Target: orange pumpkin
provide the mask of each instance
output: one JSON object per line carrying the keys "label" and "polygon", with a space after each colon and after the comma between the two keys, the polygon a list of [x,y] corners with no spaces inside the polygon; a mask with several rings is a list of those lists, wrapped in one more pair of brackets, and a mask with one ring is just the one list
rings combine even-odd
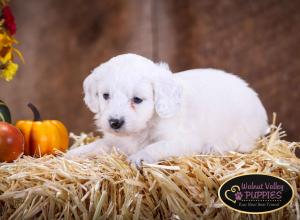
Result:
{"label": "orange pumpkin", "polygon": [[16,125],[22,132],[25,138],[25,143],[24,154],[34,156],[42,156],[46,154],[55,154],[55,151],[58,150],[64,152],[67,150],[69,143],[68,131],[67,130],[63,123],[57,120],[42,120],[39,112],[33,104],[29,103],[28,106],[32,111],[34,115],[34,121],[28,120],[22,120],[17,122]]}

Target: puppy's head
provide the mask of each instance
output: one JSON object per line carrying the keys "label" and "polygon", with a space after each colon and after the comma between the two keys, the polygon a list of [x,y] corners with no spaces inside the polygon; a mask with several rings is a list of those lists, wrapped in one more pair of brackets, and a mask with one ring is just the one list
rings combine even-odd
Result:
{"label": "puppy's head", "polygon": [[165,64],[156,64],[146,58],[132,54],[124,54],[113,58],[93,70],[91,74],[84,80],[84,100],[91,111],[95,113],[96,126],[105,132],[109,132],[121,135],[130,135],[141,131],[147,128],[151,120],[156,114],[162,118],[172,117],[177,111],[180,105],[181,90],[174,80],[171,72]]}

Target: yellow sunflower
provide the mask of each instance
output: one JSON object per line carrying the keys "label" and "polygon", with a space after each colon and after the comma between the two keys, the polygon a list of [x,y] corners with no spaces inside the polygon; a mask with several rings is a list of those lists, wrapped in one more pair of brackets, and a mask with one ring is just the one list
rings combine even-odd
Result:
{"label": "yellow sunflower", "polygon": [[5,66],[4,70],[3,68],[0,74],[0,77],[6,79],[4,80],[8,81],[12,80],[16,73],[18,69],[18,64],[14,63],[10,61],[5,65]]}
{"label": "yellow sunflower", "polygon": [[4,80],[8,81],[12,80],[18,69],[18,65],[12,61],[13,59],[13,53],[16,53],[23,62],[24,62],[22,55],[18,50],[13,47],[13,44],[16,44],[17,42],[15,39],[5,32],[1,31],[3,32],[0,32],[0,68],[1,70],[0,77],[6,79]]}

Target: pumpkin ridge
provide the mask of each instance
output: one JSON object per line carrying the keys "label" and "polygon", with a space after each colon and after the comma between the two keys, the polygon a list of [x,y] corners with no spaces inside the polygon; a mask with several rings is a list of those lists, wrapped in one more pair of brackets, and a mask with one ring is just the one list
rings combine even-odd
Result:
{"label": "pumpkin ridge", "polygon": [[68,132],[67,130],[61,122],[56,120],[52,120],[54,121],[51,121],[51,125],[52,124],[57,128],[59,136],[60,136],[60,145],[59,150],[63,152],[68,148],[69,142],[68,136]]}

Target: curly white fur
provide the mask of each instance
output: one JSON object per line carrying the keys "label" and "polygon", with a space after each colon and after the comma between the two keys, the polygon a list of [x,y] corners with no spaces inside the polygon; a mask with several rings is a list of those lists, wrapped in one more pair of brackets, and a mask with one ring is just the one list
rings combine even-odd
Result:
{"label": "curly white fur", "polygon": [[[125,54],[114,57],[107,62],[94,69],[92,73],[85,79],[84,84],[85,101],[90,110],[95,113],[96,125],[104,134],[104,138],[88,145],[69,151],[66,155],[86,155],[110,151],[115,146],[128,155],[130,161],[138,163],[142,160],[150,163],[173,156],[197,154],[223,153],[229,151],[235,151],[246,152],[251,150],[257,138],[265,134],[268,129],[267,116],[266,112],[256,93],[242,80],[238,77],[220,70],[212,69],[196,69],[172,74],[166,64],[156,64],[146,58],[133,54]],[[113,118],[124,118],[124,126],[117,130],[111,129],[108,119]],[[133,103],[133,97],[140,97],[144,101],[139,104]],[[109,94],[108,101],[103,98],[103,93]]]}

